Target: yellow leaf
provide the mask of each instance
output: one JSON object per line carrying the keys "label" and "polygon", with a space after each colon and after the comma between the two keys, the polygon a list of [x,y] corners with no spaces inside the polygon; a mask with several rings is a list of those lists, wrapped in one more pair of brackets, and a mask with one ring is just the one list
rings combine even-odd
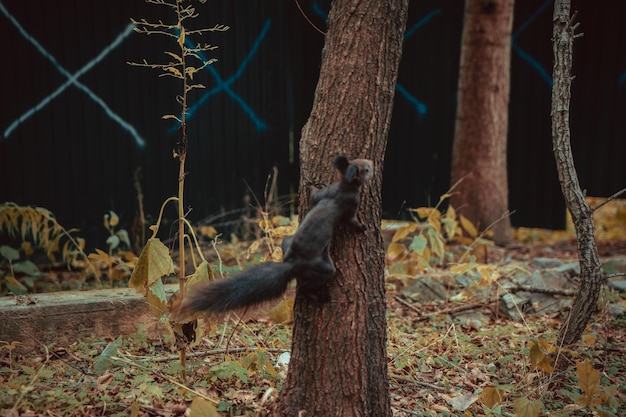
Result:
{"label": "yellow leaf", "polygon": [[178,78],[183,78],[181,73],[177,68],[170,66],[163,68],[163,70],[171,73]]}
{"label": "yellow leaf", "polygon": [[178,44],[182,49],[185,42],[185,28],[182,26],[180,26],[180,33],[178,39]]}
{"label": "yellow leaf", "polygon": [[452,205],[449,205],[445,215],[445,218],[453,220],[456,220],[456,212]]}
{"label": "yellow leaf", "polygon": [[598,371],[594,369],[588,359],[586,359],[582,362],[576,363],[576,373],[579,379],[579,387],[586,395],[590,399],[599,393],[600,379],[600,375]]}
{"label": "yellow leaf", "polygon": [[205,237],[211,238],[215,237],[218,233],[216,229],[212,226],[209,226],[205,225],[200,227],[200,234]]}
{"label": "yellow leaf", "polygon": [[23,250],[25,255],[28,256],[32,255],[34,252],[31,242],[27,241],[23,241],[21,245],[22,250]]}
{"label": "yellow leaf", "polygon": [[450,271],[457,274],[465,274],[467,273],[476,266],[475,264],[471,263],[464,263],[460,264],[455,264],[450,266]]}
{"label": "yellow leaf", "polygon": [[459,218],[459,220],[464,230],[467,232],[470,237],[474,238],[478,236],[478,234],[477,230],[472,222],[464,216],[462,214]]}
{"label": "yellow leaf", "polygon": [[592,346],[595,344],[596,340],[596,336],[592,334],[586,334],[582,336],[582,339],[585,345],[588,346]]}
{"label": "yellow leaf", "polygon": [[442,238],[440,234],[436,233],[433,229],[429,229],[427,235],[430,245],[431,250],[434,255],[439,258],[440,263],[443,262],[444,256],[444,243]]}
{"label": "yellow leaf", "polygon": [[441,220],[441,222],[445,230],[445,234],[448,240],[452,240],[455,236],[456,232],[458,228],[457,226],[457,222],[455,219],[445,218]]}
{"label": "yellow leaf", "polygon": [[446,193],[445,193],[441,195],[439,199],[439,203],[440,203],[449,198],[453,195],[452,194]]}
{"label": "yellow leaf", "polygon": [[109,254],[101,250],[96,248],[96,253],[92,253],[88,255],[88,258],[92,260],[99,261],[106,263],[106,264],[111,265],[115,263],[115,259],[110,256],[109,255]]}
{"label": "yellow leaf", "polygon": [[425,247],[421,255],[420,254],[421,260],[421,264],[426,267],[430,266],[430,260],[432,255],[432,251],[428,246],[426,247]]}
{"label": "yellow leaf", "polygon": [[163,298],[163,294],[160,290],[163,288],[162,283],[159,286],[160,278],[154,287],[159,291],[154,293],[152,290],[146,292],[145,296],[149,306],[152,311],[156,317],[160,317],[165,314],[168,310],[167,302]]}
{"label": "yellow leaf", "polygon": [[275,262],[281,262],[283,258],[282,248],[277,246],[273,250],[270,258]]}
{"label": "yellow leaf", "polygon": [[205,85],[198,83],[196,83],[188,86],[188,90],[195,89],[205,89],[206,87]]}
{"label": "yellow leaf", "polygon": [[538,417],[541,413],[543,404],[540,400],[532,401],[525,397],[520,397],[515,401],[514,408],[516,417]]}
{"label": "yellow leaf", "polygon": [[201,397],[195,397],[192,401],[190,408],[191,408],[190,417],[220,417],[215,407],[212,403]]}
{"label": "yellow leaf", "polygon": [[479,396],[481,402],[486,406],[491,409],[502,401],[502,393],[503,391],[495,387],[488,386],[483,389]]}
{"label": "yellow leaf", "polygon": [[146,244],[140,255],[135,268],[132,274],[128,285],[139,293],[146,294],[149,287],[153,285],[157,280],[164,276],[174,272],[174,265],[169,253],[169,249],[157,238],[150,238]]}
{"label": "yellow leaf", "polygon": [[289,299],[283,300],[275,306],[269,311],[269,316],[274,322],[279,323],[288,323],[292,321],[293,317],[293,313],[294,299],[290,297]]}
{"label": "yellow leaf", "polygon": [[178,63],[182,63],[182,58],[178,55],[174,53],[167,51],[165,51],[165,55],[166,54],[174,58]]}
{"label": "yellow leaf", "polygon": [[412,222],[396,230],[392,239],[392,242],[396,242],[405,238],[410,234],[415,232],[417,230],[418,226],[416,223]]}
{"label": "yellow leaf", "polygon": [[14,276],[6,276],[4,279],[5,283],[7,287],[13,294],[20,295],[27,294],[28,292],[27,288],[18,281],[17,280]]}
{"label": "yellow leaf", "polygon": [[274,216],[271,220],[273,225],[278,227],[279,226],[285,226],[289,225],[290,221],[290,218],[285,216]]}
{"label": "yellow leaf", "polygon": [[405,245],[397,243],[392,243],[388,245],[387,255],[390,260],[395,260],[400,258],[400,257],[404,252],[406,250]]}
{"label": "yellow leaf", "polygon": [[549,340],[542,338],[538,338],[538,343],[542,350],[549,354],[555,352],[556,350],[556,346],[548,341]]}
{"label": "yellow leaf", "polygon": [[139,415],[140,407],[139,402],[136,400],[134,400],[131,405],[131,412],[130,417],[136,417]]}
{"label": "yellow leaf", "polygon": [[212,274],[209,267],[208,262],[205,260],[200,264],[188,280],[187,279],[186,285],[189,286],[212,279]]}
{"label": "yellow leaf", "polygon": [[393,276],[408,276],[410,273],[408,265],[402,262],[395,262],[389,266],[389,274]]}
{"label": "yellow leaf", "polygon": [[529,345],[529,355],[531,363],[534,366],[538,369],[550,374],[555,370],[552,366],[552,359],[544,354],[540,347],[540,343],[530,342]]}
{"label": "yellow leaf", "polygon": [[115,212],[111,211],[110,212],[110,218],[109,222],[112,227],[114,227],[118,225],[119,223],[119,218]]}
{"label": "yellow leaf", "polygon": [[425,219],[436,213],[438,214],[439,213],[437,209],[430,207],[421,207],[419,208],[409,210],[416,212],[419,218],[424,219]]}
{"label": "yellow leaf", "polygon": [[427,219],[427,223],[432,226],[433,229],[439,234],[441,234],[441,221],[440,216],[431,216]]}

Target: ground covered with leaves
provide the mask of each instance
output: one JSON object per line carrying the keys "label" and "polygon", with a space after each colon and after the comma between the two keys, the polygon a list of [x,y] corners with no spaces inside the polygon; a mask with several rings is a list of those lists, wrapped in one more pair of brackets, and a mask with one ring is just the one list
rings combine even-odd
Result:
{"label": "ground covered with leaves", "polygon": [[[527,284],[547,283],[556,276],[575,277],[576,245],[571,235],[518,229],[515,243],[503,249],[491,245],[451,212],[440,216],[429,208],[423,223],[406,223],[386,233],[387,262],[388,358],[392,410],[396,417],[423,416],[622,416],[626,407],[626,317],[624,313],[626,294],[616,286],[607,288],[580,343],[567,349],[553,345],[566,314],[561,302],[571,299],[571,292],[567,287],[543,294],[539,301],[519,295],[528,292]],[[288,302],[279,304],[288,311],[268,314],[269,306],[248,313],[242,321],[234,314],[204,325],[207,332],[188,354],[184,368],[173,346],[172,338],[162,325],[141,329],[129,337],[113,339],[83,339],[66,346],[45,346],[30,352],[20,351],[18,342],[0,341],[0,416],[254,416],[265,415],[278,395],[288,367],[291,332],[291,322],[278,323],[290,314]],[[602,259],[625,257],[626,244],[610,240],[599,245]],[[90,258],[103,261],[109,272],[118,266],[130,266],[103,253]],[[223,247],[221,261],[246,251],[248,245]],[[514,297],[513,307],[507,306],[503,292]],[[424,299],[424,288],[434,295]]]}
{"label": "ground covered with leaves", "polygon": [[[569,349],[559,349],[553,345],[564,314],[528,314],[517,320],[500,315],[494,305],[484,304],[480,311],[490,319],[482,327],[454,314],[477,300],[440,301],[416,304],[394,284],[388,284],[388,350],[392,405],[395,416],[536,416],[541,415],[564,416],[620,416],[626,406],[626,346],[626,318],[611,317],[601,310],[597,313],[580,344]],[[55,346],[24,354],[14,353],[16,345],[4,342],[0,347],[2,358],[0,366],[0,406],[3,416],[170,416],[195,415],[264,415],[279,392],[285,375],[292,325],[275,323],[260,312],[251,320],[240,322],[231,317],[214,325],[189,355],[184,379],[178,356],[173,353],[168,333],[142,329],[131,337],[112,340],[82,340],[67,346]],[[566,365],[555,370],[553,359],[557,353]],[[517,249],[518,256],[528,256],[532,248]]]}
{"label": "ground covered with leaves", "polygon": [[[552,345],[560,322],[559,318],[526,317],[523,322],[494,318],[490,325],[478,330],[450,319],[437,311],[445,310],[444,306],[421,306],[425,314],[421,315],[392,300],[390,304],[388,349],[392,404],[395,416],[462,415],[466,416],[505,415],[527,416],[536,415],[575,416],[592,415],[619,416],[625,406],[626,372],[624,340],[626,335],[626,320],[609,321],[600,313],[581,343],[572,350],[561,350],[569,365],[563,370],[554,370],[550,357],[558,349]],[[191,353],[187,363],[187,379],[182,379],[179,358],[170,352],[169,344],[165,339],[150,337],[144,330],[124,340],[83,340],[70,345],[17,356],[11,355],[10,346],[4,345],[0,375],[2,416],[174,416],[183,415],[192,403],[197,416],[212,403],[220,415],[263,415],[279,392],[286,370],[281,364],[290,346],[290,325],[278,325],[262,320],[237,326],[224,325],[208,336]]]}

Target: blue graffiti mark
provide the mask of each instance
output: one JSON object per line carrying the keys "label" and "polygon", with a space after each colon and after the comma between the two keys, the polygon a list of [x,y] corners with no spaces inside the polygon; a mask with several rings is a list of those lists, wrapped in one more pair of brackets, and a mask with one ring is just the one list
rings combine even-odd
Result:
{"label": "blue graffiti mark", "polygon": [[42,100],[36,105],[24,113],[7,127],[3,134],[3,138],[8,138],[11,133],[21,124],[48,104],[64,91],[68,86],[73,85],[87,94],[93,101],[99,105],[110,118],[116,122],[124,129],[131,134],[137,145],[142,148],[145,147],[145,141],[139,134],[133,126],[124,120],[112,110],[108,106],[101,98],[78,80],[78,78],[91,69],[106,57],[109,53],[123,42],[133,31],[133,24],[128,25],[123,32],[119,34],[113,42],[101,51],[101,53],[75,73],[71,74],[35,39],[27,32],[14,16],[10,13],[0,1],[0,10],[11,22],[17,29],[22,36],[34,46],[45,58],[49,60],[60,73],[68,79],[53,92]]}
{"label": "blue graffiti mark", "polygon": [[[420,101],[414,96],[407,91],[400,83],[396,83],[396,89],[408,102],[414,106],[419,116],[424,116],[427,114],[428,108],[426,104]],[[412,36],[416,31],[427,23],[433,18],[441,13],[441,9],[435,9],[430,12],[405,32],[403,40],[406,40]]]}
{"label": "blue graffiti mark", "polygon": [[547,0],[539,6],[527,20],[523,22],[515,32],[511,35],[511,43],[514,51],[516,51],[522,59],[526,61],[535,69],[548,85],[551,89],[553,85],[553,81],[551,76],[545,68],[533,57],[517,45],[516,40],[527,27],[536,20],[538,16],[546,10],[546,8],[552,4],[553,0]]}
{"label": "blue graffiti mark", "polygon": [[548,85],[552,90],[553,82],[551,75],[543,68],[539,62],[520,48],[517,44],[513,43],[512,45],[514,50],[519,54],[521,58],[525,60],[535,69]]}
{"label": "blue graffiti mark", "polygon": [[[410,104],[414,106],[419,116],[423,116],[426,115],[428,109],[426,104],[420,101],[403,87],[400,83],[396,83],[396,89]],[[430,21],[434,17],[441,14],[441,9],[436,9],[430,12],[405,32],[403,39],[405,40],[412,36],[416,31]],[[322,19],[327,20],[328,14],[324,12],[315,1],[312,6],[314,13],[321,17]]]}
{"label": "blue graffiti mark", "polygon": [[312,4],[312,8],[315,14],[316,14],[320,17],[325,21],[327,20],[328,16],[328,14],[322,10],[320,6],[315,2]]}
{"label": "blue graffiti mark", "polygon": [[434,17],[440,14],[441,14],[441,9],[435,9],[429,13],[405,32],[404,36],[404,40],[405,40],[412,36],[415,32],[419,28],[424,25]]}
{"label": "blue graffiti mark", "polygon": [[[418,29],[424,25],[434,17],[439,14],[441,14],[441,9],[435,9],[429,13],[405,32],[404,36],[404,40],[405,40],[412,36],[415,32]],[[312,6],[314,13],[326,21],[329,15],[321,9],[319,5],[315,1]]]}
{"label": "blue graffiti mark", "polygon": [[524,21],[512,35],[512,40],[516,40],[523,31],[532,23],[537,19],[540,14],[544,12],[546,8],[552,4],[553,0],[547,0],[537,8],[525,22]]}
{"label": "blue graffiti mark", "polygon": [[[254,124],[256,129],[261,132],[266,131],[268,127],[267,123],[257,116],[253,109],[247,103],[244,99],[232,90],[230,86],[243,74],[245,68],[257,52],[271,25],[271,20],[267,19],[259,35],[256,39],[247,55],[242,61],[236,72],[224,81],[212,64],[206,67],[216,81],[217,85],[210,90],[206,91],[193,105],[188,108],[187,114],[187,118],[191,119],[200,106],[211,97],[223,91],[227,93],[242,109],[250,118]],[[167,132],[171,134],[178,130],[181,123],[177,122]],[[198,54],[203,63],[210,61],[201,50]],[[185,41],[188,48],[194,48],[197,46],[187,37]]]}
{"label": "blue graffiti mark", "polygon": [[427,112],[427,107],[424,103],[420,102],[417,98],[410,94],[400,83],[396,83],[396,90],[405,97],[406,100],[415,107],[417,112],[420,116],[424,116]]}
{"label": "blue graffiti mark", "polygon": [[626,83],[626,72],[623,72],[619,78],[618,76],[618,83],[617,81],[618,86],[621,86],[625,81]]}

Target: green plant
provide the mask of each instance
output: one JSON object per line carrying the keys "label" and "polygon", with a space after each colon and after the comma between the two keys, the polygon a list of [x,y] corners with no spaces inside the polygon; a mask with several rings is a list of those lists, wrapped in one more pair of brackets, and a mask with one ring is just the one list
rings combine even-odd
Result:
{"label": "green plant", "polygon": [[138,257],[130,251],[131,245],[127,231],[125,229],[115,230],[119,223],[119,218],[115,212],[109,211],[104,217],[104,226],[110,234],[106,241],[108,248],[108,253],[96,248],[94,253],[89,254],[88,258],[99,266],[99,271],[106,271],[106,275],[112,283],[115,281],[122,281],[130,276]]}
{"label": "green plant", "polygon": [[[98,283],[100,282],[100,273],[89,260],[84,250],[85,240],[74,235],[77,229],[66,229],[58,223],[53,213],[43,207],[21,206],[11,202],[0,204],[0,233],[6,233],[9,237],[21,239],[21,250],[27,256],[33,255],[35,249],[41,249],[51,262],[56,262],[59,255],[68,268],[77,267],[82,267],[80,277],[83,283],[88,274],[93,273]],[[22,272],[33,278],[38,277],[38,267],[30,261],[21,261],[16,264],[12,263],[20,258],[18,251],[10,247],[6,246],[1,256],[9,263],[11,276],[14,277],[13,272],[17,271]]]}
{"label": "green plant", "polygon": [[219,380],[226,381],[238,385],[247,384],[249,376],[252,374],[266,378],[277,378],[278,374],[276,369],[269,359],[267,354],[264,349],[258,349],[237,360],[232,360],[227,357],[225,361],[213,366],[209,370],[209,376],[215,383]]}
{"label": "green plant", "polygon": [[[147,0],[147,2],[168,7],[175,13],[175,23],[151,22],[144,19],[131,21],[136,25],[135,31],[146,35],[157,34],[174,39],[177,47],[175,51],[165,51],[167,63],[128,63],[132,65],[160,70],[161,76],[172,77],[181,81],[181,94],[175,97],[180,107],[179,115],[165,114],[162,119],[175,119],[179,124],[179,138],[173,153],[179,162],[177,197],[168,198],[163,204],[157,224],[151,227],[153,234],[144,247],[130,281],[130,286],[146,296],[154,312],[160,316],[169,311],[161,278],[175,272],[173,262],[166,247],[156,236],[165,205],[169,202],[176,202],[178,210],[178,275],[180,287],[177,301],[183,298],[187,284],[199,280],[211,278],[210,269],[199,248],[196,237],[185,216],[184,191],[186,172],[185,165],[188,152],[188,140],[186,130],[186,122],[189,94],[192,90],[204,88],[202,84],[195,82],[194,77],[198,72],[215,61],[201,58],[202,53],[217,48],[207,43],[191,46],[187,41],[189,36],[200,36],[208,32],[223,31],[228,30],[227,26],[217,25],[211,28],[190,29],[190,21],[199,16],[193,4],[179,0]],[[176,336],[182,366],[185,366],[185,346],[194,340],[188,340],[189,335],[196,334],[192,331],[201,327],[193,323],[175,323],[173,328]],[[198,264],[191,250],[195,271],[189,278],[186,273],[186,241],[191,245],[192,237],[202,262]]]}
{"label": "green plant", "polygon": [[[600,372],[594,368],[588,358],[575,360],[576,386],[570,389],[564,388],[558,391],[571,401],[560,415],[575,415],[579,412],[590,413],[604,417],[616,417],[619,406],[617,398],[618,386],[614,385],[607,386],[602,384],[602,380]],[[556,376],[554,364],[560,355],[570,355],[575,358],[579,355],[571,349],[556,346],[545,339],[540,338],[529,342],[529,358],[532,371],[539,372],[552,377]],[[522,397],[515,401],[516,416],[523,417],[531,417],[538,416],[539,411],[545,406],[540,399],[531,402],[526,398]],[[593,345],[595,341],[595,335],[587,334],[582,338],[585,345]],[[537,414],[533,413],[537,409]]]}
{"label": "green plant", "polygon": [[458,215],[453,207],[449,205],[445,212],[440,211],[441,204],[450,197],[450,194],[443,194],[435,207],[424,207],[409,209],[413,220],[396,228],[387,250],[387,258],[391,273],[402,275],[414,275],[423,270],[428,270],[454,260],[455,256],[451,249],[452,244],[465,249],[458,261],[463,260],[467,257],[478,252],[491,244],[480,236],[475,226],[464,215]]}
{"label": "green plant", "polygon": [[[13,294],[20,295],[26,294],[28,291],[27,287],[33,290],[35,286],[35,282],[41,277],[41,273],[36,264],[29,260],[20,260],[20,251],[8,246],[4,245],[0,247],[0,277],[2,277],[4,282],[7,287]],[[21,282],[16,279],[15,272],[25,274],[25,278],[22,278]]]}

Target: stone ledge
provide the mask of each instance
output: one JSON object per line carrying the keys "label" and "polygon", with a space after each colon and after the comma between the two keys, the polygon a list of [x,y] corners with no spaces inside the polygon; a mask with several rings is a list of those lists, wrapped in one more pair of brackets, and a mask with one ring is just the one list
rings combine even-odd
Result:
{"label": "stone ledge", "polygon": [[[33,294],[28,297],[35,303],[20,305],[15,297],[0,297],[0,341],[9,342],[17,341],[21,343],[16,352],[38,349],[42,343],[49,347],[53,345],[68,345],[82,338],[90,336],[99,338],[123,336],[135,333],[139,324],[149,329],[155,329],[160,326],[156,317],[152,314],[144,297],[138,294],[134,290],[125,288]],[[178,285],[166,285],[166,291],[169,295],[178,289]]]}

